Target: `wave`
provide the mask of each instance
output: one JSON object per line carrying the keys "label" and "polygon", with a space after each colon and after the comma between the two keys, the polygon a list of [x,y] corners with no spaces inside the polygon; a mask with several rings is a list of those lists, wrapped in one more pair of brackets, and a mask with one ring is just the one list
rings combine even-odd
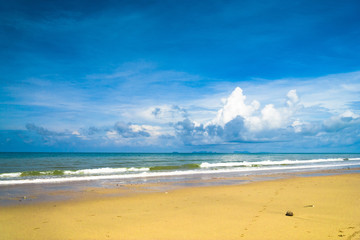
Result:
{"label": "wave", "polygon": [[104,168],[87,169],[75,170],[62,170],[40,171],[28,171],[12,173],[4,173],[0,174],[0,178],[16,178],[21,177],[44,176],[50,176],[73,175],[103,175],[107,174],[126,173],[137,172],[158,171],[181,170],[187,170],[200,168],[200,164],[184,164],[182,165],[171,165],[161,166],[145,167],[137,168],[133,167],[129,168],[108,168],[110,167]]}
{"label": "wave", "polygon": [[117,173],[134,172],[138,172],[149,171],[150,169],[145,167],[139,168],[132,167],[130,168],[103,168],[89,169],[85,169],[73,171],[69,170],[70,171],[64,171],[64,174],[69,175],[78,175],[97,174],[104,174]]}
{"label": "wave", "polygon": [[0,174],[0,178],[13,178],[22,177],[43,176],[51,176],[72,175],[93,175],[112,174],[116,173],[137,172],[142,172],[151,170],[148,168],[138,168],[132,167],[130,168],[100,168],[92,169],[70,170],[62,170],[40,171],[28,171],[12,173],[4,173]]}
{"label": "wave", "polygon": [[201,168],[206,168],[227,167],[231,167],[242,166],[246,167],[255,166],[261,165],[261,166],[282,165],[287,165],[306,164],[319,163],[332,162],[353,161],[360,160],[360,158],[331,158],[329,159],[323,159],[301,160],[288,160],[274,161],[268,160],[253,162],[249,162],[245,161],[241,162],[227,162],[213,163],[209,163],[205,162],[201,164],[200,165]]}
{"label": "wave", "polygon": [[[319,164],[327,164],[326,166],[330,166],[329,164],[338,162],[340,166],[348,166],[355,165],[350,161],[359,161],[360,158],[330,158],[326,159],[296,160],[289,160],[271,161],[273,160],[255,161],[229,162],[222,162],[212,163],[204,162],[200,164],[196,163],[192,163],[179,165],[168,165],[147,167],[111,168],[110,167],[89,169],[71,170],[30,171],[10,173],[4,173],[0,174],[0,184],[4,184],[8,180],[18,180],[31,181],[38,178],[41,179],[64,179],[72,179],[76,177],[99,177],[114,178],[114,176],[126,177],[142,176],[148,174],[164,174],[168,171],[170,175],[175,172],[179,172],[188,174],[192,174],[195,170],[198,173],[203,171],[206,173],[226,171],[232,170],[239,171],[241,167],[248,172],[250,168],[261,169],[259,168],[270,169],[274,169],[274,167],[278,167],[282,169],[287,169],[288,166],[294,166],[297,168],[301,168],[301,166],[306,166],[315,168],[319,166]],[[354,164],[359,166],[359,163]]]}
{"label": "wave", "polygon": [[[237,168],[209,170],[199,169],[190,170],[172,171],[145,172],[129,174],[113,175],[82,176],[76,176],[57,178],[44,178],[26,179],[6,180],[0,181],[0,185],[12,185],[29,184],[52,183],[77,182],[82,181],[118,179],[150,178],[153,177],[168,177],[201,174],[242,173],[250,174],[253,172],[257,172],[283,170],[292,170],[299,171],[309,169],[323,169],[329,168],[344,167],[343,164],[332,164],[330,165],[327,164],[323,165],[318,165],[314,166],[310,165],[298,166],[289,166],[255,167],[243,167]],[[359,163],[350,163],[345,166],[354,166],[359,165]]]}
{"label": "wave", "polygon": [[4,173],[0,174],[0,177],[3,178],[14,178],[19,177],[21,176],[21,172],[17,172],[15,173]]}
{"label": "wave", "polygon": [[154,171],[171,170],[188,169],[196,169],[201,167],[200,164],[196,164],[192,163],[191,164],[175,165],[162,166],[158,166],[150,167],[150,171]]}

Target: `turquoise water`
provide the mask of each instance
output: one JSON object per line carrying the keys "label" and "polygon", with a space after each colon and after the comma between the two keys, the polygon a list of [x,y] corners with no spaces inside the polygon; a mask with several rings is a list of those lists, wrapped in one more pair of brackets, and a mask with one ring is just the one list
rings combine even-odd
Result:
{"label": "turquoise water", "polygon": [[174,177],[202,174],[240,174],[245,175],[254,174],[262,171],[275,172],[280,172],[310,170],[320,170],[342,168],[351,168],[360,167],[360,154],[238,154],[221,154],[213,153],[209,154],[189,153],[185,154],[179,153],[148,154],[128,153],[0,153],[0,185],[12,185],[28,183],[41,183],[64,182],[104,179],[130,179],[139,178]]}

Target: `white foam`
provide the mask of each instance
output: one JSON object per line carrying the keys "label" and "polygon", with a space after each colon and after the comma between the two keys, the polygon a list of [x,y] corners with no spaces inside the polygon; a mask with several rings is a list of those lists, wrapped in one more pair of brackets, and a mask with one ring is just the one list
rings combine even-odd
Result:
{"label": "white foam", "polygon": [[13,177],[11,178],[19,177],[21,176],[21,172],[18,172],[14,173],[6,173],[0,174],[0,179],[1,177],[4,178],[9,178]]}
{"label": "white foam", "polygon": [[[241,162],[227,162],[213,163],[209,163],[205,162],[200,164],[201,169],[202,168],[206,168],[225,167],[248,166],[257,165],[266,165],[264,166],[273,165],[284,165],[305,164],[318,163],[331,162],[335,162],[344,161],[344,158],[332,158],[328,159],[322,159],[302,160],[288,160],[274,161],[268,160],[253,162],[245,162],[247,161]],[[349,161],[360,160],[360,158],[350,158]]]}
{"label": "white foam", "polygon": [[[101,175],[118,173],[135,172],[145,172],[151,170],[148,168],[138,168],[133,167],[129,168],[107,168],[87,169],[83,169],[74,171],[70,171],[68,170],[64,171],[64,175]],[[14,173],[4,173],[0,174],[0,178],[16,178],[21,177],[22,172],[16,172]],[[41,175],[47,175],[51,176],[53,172],[54,171],[43,171],[38,173]]]}
{"label": "white foam", "polygon": [[246,167],[226,169],[212,170],[202,170],[204,169],[196,170],[177,171],[161,172],[144,172],[131,174],[113,175],[84,176],[68,177],[52,178],[34,179],[14,180],[10,180],[0,181],[0,185],[9,185],[32,184],[37,184],[73,182],[84,181],[98,180],[121,179],[145,178],[152,177],[164,177],[179,176],[201,174],[229,173],[243,172],[247,172],[250,174],[253,172],[257,172],[273,170],[293,170],[314,169],[329,168],[360,165],[357,163],[348,163],[346,164],[333,164],[315,165],[293,166],[289,166],[257,167]]}

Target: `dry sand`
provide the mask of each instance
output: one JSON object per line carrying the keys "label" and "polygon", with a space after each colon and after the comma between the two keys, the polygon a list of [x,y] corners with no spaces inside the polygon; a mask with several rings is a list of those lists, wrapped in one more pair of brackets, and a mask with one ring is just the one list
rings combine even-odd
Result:
{"label": "dry sand", "polygon": [[[164,239],[168,240],[185,239],[189,240],[214,239],[224,240],[229,239],[322,239],[360,239],[360,174],[348,174],[332,176],[310,177],[297,177],[289,179],[274,180],[234,186],[191,187],[160,193],[147,193],[118,197],[108,197],[104,198],[85,196],[81,199],[69,201],[40,203],[14,206],[0,207],[0,239],[22,239],[50,240],[54,239],[65,240],[72,239],[76,240],[105,239]],[[293,212],[295,216],[289,217],[284,214],[289,210]]]}

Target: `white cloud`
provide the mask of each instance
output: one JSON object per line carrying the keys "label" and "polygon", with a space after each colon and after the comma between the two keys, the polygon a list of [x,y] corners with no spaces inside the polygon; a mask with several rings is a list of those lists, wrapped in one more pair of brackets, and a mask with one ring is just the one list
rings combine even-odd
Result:
{"label": "white cloud", "polygon": [[346,111],[340,115],[341,117],[350,118],[356,119],[360,117],[360,115],[356,114],[349,110]]}
{"label": "white cloud", "polygon": [[[360,83],[360,71],[357,72],[343,73],[329,75],[313,78],[293,78],[272,80],[266,79],[254,79],[254,81],[239,81],[238,83],[246,94],[249,101],[255,100],[255,99],[265,105],[271,103],[278,107],[279,106],[284,103],[283,100],[284,93],[289,92],[289,99],[296,100],[296,98],[292,98],[289,90],[296,89],[296,93],[301,93],[301,99],[298,100],[304,108],[315,108],[322,109],[323,114],[319,114],[319,112],[311,112],[309,111],[310,115],[305,116],[303,112],[303,118],[308,118],[305,120],[310,121],[314,119],[323,119],[329,115],[339,114],[349,109],[358,114],[360,113],[359,108],[351,104],[360,100]],[[234,89],[234,82],[222,82],[215,87],[222,93],[218,99],[224,98],[225,94]]]}
{"label": "white cloud", "polygon": [[297,133],[303,132],[302,131],[302,127],[304,124],[304,123],[298,120],[296,120],[290,125],[294,128],[294,132]]}
{"label": "white cloud", "polygon": [[246,97],[247,96],[243,95],[243,91],[240,87],[236,87],[235,89],[228,98],[224,100],[224,104],[223,108],[219,110],[217,114],[216,119],[212,121],[212,124],[218,124],[223,126],[230,121],[234,119],[238,116],[244,117],[245,118],[250,117],[253,113],[255,111],[259,108],[260,104],[258,101],[254,101],[249,105],[245,104]]}
{"label": "white cloud", "polygon": [[238,117],[240,117],[244,119],[245,126],[249,131],[256,132],[269,129],[287,128],[290,123],[293,115],[299,105],[300,101],[295,89],[291,90],[287,93],[287,107],[277,108],[272,104],[268,104],[260,110],[260,101],[254,100],[249,104],[246,103],[246,97],[243,93],[243,91],[240,87],[236,87],[229,97],[224,100],[224,106],[219,110],[215,119],[205,124],[205,126],[212,125],[219,125],[224,127],[226,124]]}
{"label": "white cloud", "polygon": [[118,137],[118,135],[116,131],[114,130],[110,130],[112,131],[107,131],[106,133],[106,137],[110,139],[117,139]]}
{"label": "white cloud", "polygon": [[298,96],[296,90],[290,90],[287,95],[288,99],[288,101],[286,102],[289,107],[292,107],[296,105],[300,101]]}
{"label": "white cloud", "polygon": [[360,116],[348,110],[341,114],[336,116],[331,117],[331,118],[324,121],[324,127],[325,131],[330,132],[334,132],[338,131],[355,126],[356,130],[359,131],[360,129]]}
{"label": "white cloud", "polygon": [[[104,108],[111,118],[104,118],[106,115],[92,109],[92,119],[99,119],[100,124],[96,121],[95,127],[86,128],[87,122],[82,122],[80,126],[70,126],[59,132],[51,131],[43,127],[27,125],[28,131],[41,136],[47,144],[65,140],[69,138],[88,143],[95,142],[103,145],[110,144],[118,146],[178,146],[182,144],[186,146],[196,145],[248,143],[253,142],[291,142],[306,143],[309,147],[314,143],[326,145],[337,144],[358,144],[360,133],[360,120],[359,109],[356,104],[359,99],[359,85],[350,82],[360,76],[359,72],[354,74],[352,79],[345,74],[301,81],[296,81],[292,84],[285,80],[253,85],[249,82],[237,87],[225,97],[223,93],[202,90],[196,99],[192,98],[175,101],[158,101],[148,102],[146,98],[126,104],[116,99]],[[338,83],[344,79],[351,79],[342,85]],[[113,79],[122,78],[117,74]],[[88,108],[81,108],[82,112]]]}
{"label": "white cloud", "polygon": [[261,111],[262,117],[261,117],[263,128],[274,129],[283,127],[284,121],[284,115],[280,115],[282,114],[275,108],[273,104],[267,104]]}
{"label": "white cloud", "polygon": [[79,131],[76,130],[72,132],[73,135],[80,136],[80,135]]}
{"label": "white cloud", "polygon": [[133,124],[128,127],[134,132],[140,132],[144,131],[149,133],[151,137],[152,136],[159,136],[163,134],[162,128],[158,126],[146,125],[139,125]]}

